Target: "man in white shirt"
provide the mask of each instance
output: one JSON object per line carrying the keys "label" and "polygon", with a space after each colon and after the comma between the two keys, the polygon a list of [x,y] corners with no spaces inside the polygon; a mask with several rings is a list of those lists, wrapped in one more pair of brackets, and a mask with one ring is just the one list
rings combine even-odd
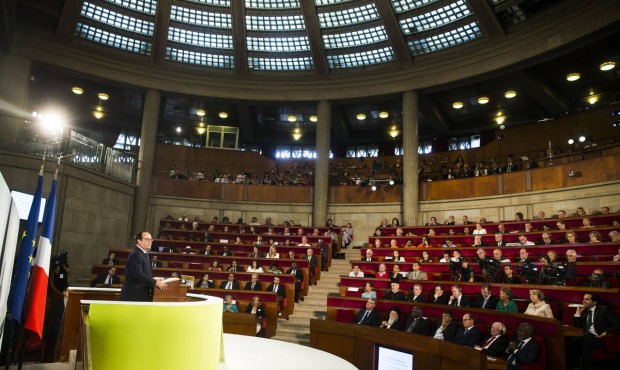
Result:
{"label": "man in white shirt", "polygon": [[349,274],[349,277],[363,277],[365,276],[363,272],[361,272],[359,265],[355,265],[354,264],[353,269]]}

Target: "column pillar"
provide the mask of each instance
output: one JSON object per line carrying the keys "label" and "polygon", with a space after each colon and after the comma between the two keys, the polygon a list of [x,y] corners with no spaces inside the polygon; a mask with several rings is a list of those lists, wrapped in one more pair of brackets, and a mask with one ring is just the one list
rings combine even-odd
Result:
{"label": "column pillar", "polygon": [[[146,223],[148,207],[150,195],[150,188],[152,176],[154,155],[158,122],[160,107],[161,95],[159,91],[152,89],[148,89],[145,94],[145,99],[143,109],[142,125],[140,138],[141,142],[138,158],[136,174],[136,189],[135,194],[132,235],[146,228]],[[154,236],[158,230],[149,230]]]}
{"label": "column pillar", "polygon": [[403,188],[402,204],[403,210],[403,225],[410,226],[419,225],[418,221],[419,205],[418,201],[419,197],[418,166],[418,149],[419,143],[418,132],[419,100],[417,91],[407,91],[403,93],[402,101],[403,109]]}
{"label": "column pillar", "polygon": [[326,100],[320,100],[317,106],[317,114],[318,120],[316,124],[316,147],[317,157],[315,162],[314,181],[313,208],[313,225],[318,226],[323,225],[327,217],[328,196],[329,184],[329,160],[331,125],[331,103]]}
{"label": "column pillar", "polygon": [[20,57],[6,54],[4,55],[0,54],[0,98],[0,128],[1,126],[0,135],[0,139],[18,139],[25,117],[30,117],[32,112],[28,106],[28,101],[29,85],[31,69],[31,60]]}

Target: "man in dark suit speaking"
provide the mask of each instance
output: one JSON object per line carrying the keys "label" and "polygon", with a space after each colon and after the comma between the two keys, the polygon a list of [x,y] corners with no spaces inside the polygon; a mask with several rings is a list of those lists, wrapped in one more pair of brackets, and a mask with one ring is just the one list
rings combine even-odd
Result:
{"label": "man in dark suit speaking", "polygon": [[167,284],[160,280],[153,279],[152,275],[151,264],[147,253],[151,248],[153,240],[151,234],[143,230],[136,235],[136,246],[130,253],[126,261],[125,268],[125,280],[120,295],[120,301],[152,301],[152,289],[156,287],[162,290],[167,290]]}

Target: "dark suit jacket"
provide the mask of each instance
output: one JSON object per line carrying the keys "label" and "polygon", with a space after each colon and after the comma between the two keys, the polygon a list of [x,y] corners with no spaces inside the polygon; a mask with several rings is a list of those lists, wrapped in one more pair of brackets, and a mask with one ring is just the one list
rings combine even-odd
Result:
{"label": "dark suit jacket", "polygon": [[[309,262],[309,266],[310,268],[315,267],[318,265],[317,258],[314,254],[310,259]],[[308,260],[308,258],[306,255],[305,259]]]}
{"label": "dark suit jacket", "polygon": [[[303,281],[303,270],[299,268],[297,268],[295,272],[295,281],[296,283],[302,281]],[[288,268],[285,273],[288,274],[292,274],[293,269],[292,268]]]}
{"label": "dark suit jacket", "polygon": [[376,258],[371,258],[373,257],[369,258],[365,257],[361,260],[364,261],[368,261],[368,262],[372,261],[376,261]]}
{"label": "dark suit jacket", "polygon": [[506,246],[506,241],[504,240],[502,240],[501,243],[499,243],[495,241],[491,244],[494,246]]}
{"label": "dark suit jacket", "polygon": [[[483,348],[482,351],[489,356],[496,357],[504,357],[509,344],[509,341],[506,335],[500,335],[494,340],[488,348]],[[478,344],[482,347],[491,337],[490,335],[482,341]]]}
{"label": "dark suit jacket", "polygon": [[[372,310],[366,318],[362,321],[361,325],[367,325],[374,326],[378,327],[380,325],[380,321],[379,314],[376,310]],[[361,309],[360,310],[354,321],[354,323],[358,324],[363,316],[364,316],[366,312],[366,308],[365,307]]]}
{"label": "dark suit jacket", "polygon": [[456,334],[453,340],[454,343],[472,347],[479,344],[481,335],[480,331],[474,327],[470,328],[466,333],[464,326],[458,329]]}
{"label": "dark suit jacket", "polygon": [[244,290],[260,291],[262,290],[262,286],[261,282],[256,282],[256,283],[253,290],[252,287],[252,282],[247,282],[249,283],[246,283]]}
{"label": "dark suit jacket", "polygon": [[160,261],[156,261],[156,262],[151,261],[150,264],[152,268],[155,268],[162,267],[162,263]]}
{"label": "dark suit jacket", "polygon": [[399,319],[395,322],[388,328],[391,330],[397,330],[399,331],[403,330],[402,321],[400,320],[400,316]]}
{"label": "dark suit jacket", "polygon": [[[485,309],[488,309],[495,310],[497,306],[498,300],[499,299],[492,295],[489,298],[485,307]],[[484,302],[484,298],[480,295],[472,307],[478,308],[482,308],[482,306]]]}
{"label": "dark suit jacket", "polygon": [[[468,297],[464,295],[461,295],[461,299],[460,304],[461,307],[470,307],[471,305],[471,303]],[[456,298],[449,304],[457,306],[457,299]]]}
{"label": "dark suit jacket", "polygon": [[[236,290],[240,289],[240,285],[238,281],[234,279],[232,289],[235,290]],[[224,280],[226,281],[222,281],[219,287],[219,289],[225,289],[226,285],[228,284],[228,280]]]}
{"label": "dark suit jacket", "polygon": [[[453,321],[449,323],[445,330],[442,331],[443,336],[445,341],[453,341],[453,340],[456,335],[458,328],[457,323]],[[437,330],[442,324],[442,320],[441,318],[436,322],[435,326],[432,331],[431,336],[434,336]]]}
{"label": "dark suit jacket", "polygon": [[507,370],[515,370],[519,369],[520,365],[526,365],[535,363],[537,361],[540,350],[538,344],[534,338],[531,338],[520,350],[516,352],[515,357],[516,361],[516,365],[512,365],[512,361],[509,357],[510,355],[509,353],[506,360],[511,362],[508,363]]}
{"label": "dark suit jacket", "polygon": [[435,299],[434,295],[430,297],[431,301],[428,303],[439,304],[443,304],[447,305],[449,301],[449,297],[447,295],[443,295]]}
{"label": "dark suit jacket", "polygon": [[[104,258],[102,264],[106,265],[110,263],[109,258],[105,258],[105,260]],[[112,265],[118,265],[118,261],[116,258],[112,260]]]}
{"label": "dark suit jacket", "polygon": [[[203,279],[202,278],[198,280],[195,285],[196,288],[200,288],[202,283],[203,283]],[[207,288],[212,288],[214,287],[214,283],[211,281],[207,281]]]}
{"label": "dark suit jacket", "polygon": [[[91,282],[91,287],[96,287],[98,283],[99,284],[105,284],[106,279],[108,275],[107,273],[102,273],[104,274],[98,274],[96,278],[92,281]],[[118,276],[112,276],[112,280],[111,284],[120,284],[120,280]]]}
{"label": "dark suit jacket", "polygon": [[[426,320],[422,317],[421,317],[416,320],[412,330],[412,333],[422,335],[428,335],[428,325]],[[405,325],[403,329],[406,333],[409,328],[414,322],[414,317],[410,316]]]}
{"label": "dark suit jacket", "polygon": [[222,251],[218,253],[218,255],[223,256],[232,256],[232,252],[228,251]]}
{"label": "dark suit jacket", "polygon": [[[286,298],[286,292],[285,288],[283,284],[279,284],[278,287],[277,291],[277,295],[281,297]],[[274,284],[272,283],[267,287],[266,291],[271,292],[275,291],[274,290]]]}
{"label": "dark suit jacket", "polygon": [[407,301],[414,302],[426,302],[426,296],[423,294],[418,295],[417,297],[412,293],[407,296]]}
{"label": "dark suit jacket", "polygon": [[125,270],[125,280],[120,295],[120,301],[152,301],[152,290],[155,286],[155,281],[152,277],[152,271],[150,261],[148,255],[139,247],[135,246],[126,259]]}
{"label": "dark suit jacket", "polygon": [[[262,303],[257,307],[256,316],[258,318],[264,318],[265,316],[265,312],[263,304]],[[245,310],[245,313],[252,313],[252,303],[249,303]]]}
{"label": "dark suit jacket", "polygon": [[237,265],[236,267],[232,267],[232,266],[227,269],[228,272],[243,272],[244,270],[241,266]]}
{"label": "dark suit jacket", "polygon": [[207,252],[206,250],[203,250],[198,253],[201,255],[214,255],[214,251],[210,250],[212,251]]}
{"label": "dark suit jacket", "polygon": [[395,293],[390,290],[384,294],[384,295],[383,299],[394,300],[405,301],[406,299],[406,297],[404,293],[400,291],[398,291]]}
{"label": "dark suit jacket", "polygon": [[[601,306],[597,306],[594,312],[593,323],[594,327],[596,331],[599,335],[606,331],[608,335],[620,332],[620,318],[611,311],[606,308],[608,307]],[[580,317],[573,317],[573,326],[584,328],[586,322],[588,310],[584,310]]]}

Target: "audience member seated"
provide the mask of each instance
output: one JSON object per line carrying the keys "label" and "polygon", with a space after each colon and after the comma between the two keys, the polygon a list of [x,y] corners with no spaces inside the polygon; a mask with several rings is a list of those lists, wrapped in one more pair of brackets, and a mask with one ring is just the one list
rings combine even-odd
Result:
{"label": "audience member seated", "polygon": [[262,283],[258,281],[258,274],[254,272],[251,276],[251,278],[250,282],[246,283],[244,290],[257,291],[261,291],[262,289]]}
{"label": "audience member seated", "polygon": [[365,275],[360,269],[359,265],[354,265],[352,271],[350,271],[348,276],[351,277],[356,277],[361,278],[365,276]]}
{"label": "audience member seated", "polygon": [[223,305],[223,312],[234,312],[234,313],[238,312],[238,309],[235,303],[233,303],[233,297],[229,294],[225,296],[225,297]]}
{"label": "audience member seated", "polygon": [[243,268],[240,266],[239,266],[237,261],[235,260],[234,259],[231,263],[231,266],[226,270],[229,272],[243,272]]}
{"label": "audience member seated", "polygon": [[316,272],[318,264],[318,262],[317,258],[314,254],[313,250],[310,248],[308,248],[306,254],[307,252],[307,258],[309,266],[309,278],[311,283],[316,275]]}
{"label": "audience member seated", "polygon": [[514,275],[514,271],[511,265],[504,265],[502,270],[501,271],[498,282],[502,284],[522,284],[522,281],[520,277]]}
{"label": "audience member seated", "polygon": [[452,285],[451,290],[452,294],[449,299],[449,304],[451,305],[463,307],[469,307],[471,304],[469,298],[463,295],[462,292],[462,288],[458,285]]}
{"label": "audience member seated", "polygon": [[387,273],[385,264],[381,263],[379,266],[378,271],[375,275],[376,278],[388,278],[390,277],[389,273]]}
{"label": "audience member seated", "polygon": [[426,272],[422,272],[420,266],[420,262],[413,262],[412,265],[412,271],[408,273],[407,278],[407,279],[412,280],[428,280],[428,276]]}
{"label": "audience member seated", "polygon": [[551,318],[553,318],[553,314],[550,305],[544,301],[544,294],[540,290],[536,289],[532,289],[530,292],[530,298],[531,302],[523,314],[530,315]]}
{"label": "audience member seated", "polygon": [[231,273],[228,276],[228,277],[227,281],[222,281],[218,289],[235,290],[239,290],[240,286],[239,282],[235,279],[235,274]]}
{"label": "audience member seated", "polygon": [[423,293],[423,289],[421,284],[414,284],[411,294],[407,294],[406,300],[412,302],[426,302],[426,297]]}
{"label": "audience member seated", "polygon": [[449,251],[444,251],[443,253],[443,257],[438,261],[441,263],[447,263],[451,262],[450,252]]}
{"label": "audience member seated", "polygon": [[432,297],[430,297],[430,303],[447,305],[448,303],[449,297],[446,295],[444,295],[444,289],[442,285],[438,284],[434,286],[434,293]]}
{"label": "audience member seated", "polygon": [[602,242],[602,238],[601,234],[597,231],[593,231],[589,233],[589,243],[598,243]]}
{"label": "audience member seated", "polygon": [[497,304],[496,310],[501,311],[514,313],[518,313],[518,308],[516,304],[513,300],[513,296],[510,287],[500,287],[499,300]]}
{"label": "audience member seated", "polygon": [[362,294],[361,293],[361,298],[371,298],[375,299],[377,298],[377,294],[376,293],[373,289],[374,289],[373,284],[369,282],[367,282],[364,287],[364,290]]}
{"label": "audience member seated", "polygon": [[597,267],[590,275],[579,284],[579,286],[588,287],[595,287],[608,289],[611,288],[611,284],[605,279],[605,274],[603,270]]}
{"label": "audience member seated", "polygon": [[102,264],[107,265],[118,265],[119,263],[119,262],[115,257],[115,253],[113,252],[111,252],[108,257],[108,258],[103,259],[103,260]]}
{"label": "audience member seated", "polygon": [[266,291],[271,292],[271,291],[277,293],[279,315],[281,315],[281,312],[284,306],[284,301],[286,298],[286,291],[284,286],[280,284],[280,277],[276,276],[274,276],[273,281],[274,282],[267,287]]}
{"label": "audience member seated", "polygon": [[387,291],[384,295],[383,299],[392,300],[405,301],[406,297],[404,293],[400,291],[400,284],[397,282],[392,282],[390,286],[392,288],[391,289]]}
{"label": "audience member seated", "polygon": [[158,262],[158,257],[157,255],[153,255],[151,259],[151,267],[152,269],[162,267],[162,264],[159,260]]}
{"label": "audience member seated", "polygon": [[506,328],[504,324],[500,322],[494,322],[490,328],[490,335],[478,345],[474,345],[474,349],[481,351],[487,355],[492,357],[499,358],[503,357],[507,348],[509,344],[509,340],[505,333],[506,333]]}
{"label": "audience member seated", "polygon": [[359,325],[365,325],[378,327],[380,324],[380,320],[379,313],[374,309],[376,305],[376,298],[369,298],[364,307],[360,309],[357,315],[353,321]]}
{"label": "audience member seated", "polygon": [[373,258],[373,251],[371,249],[367,249],[365,252],[365,258],[361,259],[364,261],[370,262],[375,260],[377,259]]}
{"label": "audience member seated", "polygon": [[212,261],[212,263],[210,267],[209,265],[208,271],[222,271],[222,269],[219,265],[219,262],[217,261]]}
{"label": "audience member seated", "polygon": [[271,263],[269,269],[268,267],[267,273],[276,274],[282,274],[282,272],[279,268],[278,264],[276,262],[272,262],[274,263]]}
{"label": "audience member seated", "polygon": [[517,330],[517,336],[518,340],[510,343],[506,351],[507,356],[507,370],[519,370],[521,365],[528,365],[533,364],[537,361],[540,350],[538,343],[532,336],[534,331],[532,325],[528,323],[521,323]]}
{"label": "audience member seated", "polygon": [[262,267],[258,265],[258,261],[256,260],[252,260],[250,267],[249,265],[246,271],[252,273],[263,273],[264,271]]}
{"label": "audience member seated", "polygon": [[222,250],[222,251],[219,252],[218,255],[223,256],[231,256],[233,255],[232,252],[229,251],[228,246],[224,246]]}
{"label": "audience member seated", "polygon": [[462,258],[461,261],[460,271],[458,277],[457,275],[458,280],[456,281],[467,282],[474,282],[474,272],[473,268],[469,265],[469,260],[466,258]]}
{"label": "audience member seated", "polygon": [[204,274],[202,278],[198,280],[195,286],[197,288],[212,288],[215,286],[214,285],[213,281],[209,279],[209,274]]}
{"label": "audience member seated", "polygon": [[116,267],[112,267],[108,270],[108,274],[98,274],[96,278],[92,281],[91,282],[90,287],[95,287],[99,284],[108,285],[116,284],[120,284],[120,280],[118,276],[116,276]]}
{"label": "audience member seated", "polygon": [[434,339],[449,341],[453,341],[456,334],[458,328],[457,324],[453,320],[453,315],[451,311],[447,310],[442,312],[442,316],[437,322],[435,326],[436,328],[432,334]]}
{"label": "audience member seated", "polygon": [[432,263],[433,261],[433,260],[428,251],[423,251],[422,254],[422,256],[419,261],[421,263]]}
{"label": "audience member seated", "polygon": [[481,293],[472,307],[484,309],[488,309],[495,310],[497,306],[498,299],[492,295],[492,288],[490,284],[486,283],[481,285]]}
{"label": "audience member seated", "polygon": [[404,257],[400,256],[400,254],[398,250],[394,250],[392,253],[392,255],[384,258],[384,260],[389,260],[395,262],[405,262],[405,261]]}
{"label": "audience member seated", "polygon": [[462,319],[463,327],[459,328],[453,340],[454,343],[470,347],[474,347],[476,345],[480,343],[481,338],[481,334],[479,330],[475,327],[475,319],[472,313],[465,313]]}
{"label": "audience member seated", "polygon": [[388,320],[382,321],[380,327],[383,328],[395,330],[402,330],[402,324],[400,319],[401,313],[400,309],[397,307],[393,307],[390,311],[389,315]]}
{"label": "audience member seated", "polygon": [[576,234],[575,232],[570,231],[565,234],[565,238],[566,244],[575,244],[577,243],[577,239]]}
{"label": "audience member seated", "polygon": [[403,331],[409,333],[417,334],[427,336],[428,334],[428,325],[426,320],[423,316],[423,310],[421,306],[414,306],[411,312],[411,314],[404,327]]}
{"label": "audience member seated", "polygon": [[487,234],[487,230],[485,228],[484,229],[480,223],[476,223],[475,229],[474,229],[472,233],[475,235],[478,235]]}
{"label": "audience member seated", "polygon": [[265,310],[259,296],[254,296],[251,301],[245,309],[245,313],[256,315],[256,333],[259,334],[262,328],[262,322],[265,317]]}
{"label": "audience member seated", "polygon": [[400,266],[397,264],[396,263],[393,267],[392,273],[390,275],[390,280],[393,282],[399,282],[403,277],[400,273]]}
{"label": "audience member seated", "polygon": [[597,294],[591,293],[585,293],[583,299],[583,304],[576,309],[573,320],[573,326],[584,329],[584,333],[581,339],[581,369],[591,369],[592,365],[592,353],[593,349],[603,347],[602,337],[620,332],[620,318],[611,310],[604,306],[598,306],[599,299]]}
{"label": "audience member seated", "polygon": [[608,235],[610,241],[615,242],[620,242],[620,232],[613,230]]}
{"label": "audience member seated", "polygon": [[422,243],[418,244],[417,248],[431,248],[432,246],[431,242],[429,237],[425,235],[426,236],[422,236],[421,242]]}

